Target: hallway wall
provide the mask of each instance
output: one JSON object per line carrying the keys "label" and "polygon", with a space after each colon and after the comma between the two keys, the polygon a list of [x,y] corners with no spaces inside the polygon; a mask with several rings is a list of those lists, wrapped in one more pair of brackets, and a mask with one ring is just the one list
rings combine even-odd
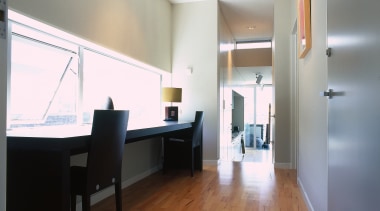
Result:
{"label": "hallway wall", "polygon": [[318,1],[311,1],[311,15],[312,47],[310,51],[304,59],[299,60],[299,147],[299,163],[298,174],[299,180],[310,201],[310,203],[314,210],[327,210],[328,192],[328,146],[327,99],[318,95],[322,91],[327,90],[327,77],[328,73],[327,64],[327,57],[325,54],[327,39],[326,41],[327,0],[320,0]]}
{"label": "hallway wall", "polygon": [[[203,159],[207,162],[216,164],[220,157],[219,152],[219,98],[218,49],[218,0],[208,0],[188,3],[173,4],[172,17],[173,17],[172,70],[172,86],[177,87],[182,87],[182,101],[179,107],[179,120],[194,120],[195,111],[200,110],[204,111],[205,115],[203,135]],[[187,74],[186,70],[189,66],[193,69],[192,74]]]}
{"label": "hallway wall", "polygon": [[272,114],[275,114],[273,136],[275,156],[275,166],[282,168],[291,168],[291,149],[294,143],[291,139],[291,70],[291,53],[290,49],[291,37],[290,33],[293,25],[291,19],[292,4],[290,4],[289,0],[284,0],[280,1],[275,1],[274,12],[274,34],[273,55],[273,68],[274,106]]}
{"label": "hallway wall", "polygon": [[228,26],[224,17],[219,8],[218,25],[219,48],[218,57],[219,80],[220,100],[219,104],[220,132],[219,144],[220,156],[220,160],[228,160],[232,155],[231,150],[229,149],[233,148],[231,141],[232,119],[232,87],[225,82],[230,78],[231,78],[235,69],[235,59],[233,47],[234,47],[235,43],[232,33]]}
{"label": "hallway wall", "polygon": [[[312,48],[304,59],[298,59],[299,65],[299,85],[298,89],[299,101],[298,107],[299,109],[298,160],[298,181],[302,189],[310,210],[316,210],[320,211],[327,210],[327,187],[328,183],[327,176],[327,162],[328,156],[327,135],[327,100],[319,95],[320,92],[327,89],[327,58],[325,54],[326,46],[326,20],[327,0],[311,1],[311,16]],[[291,161],[291,154],[292,149],[296,143],[291,138],[290,133],[293,129],[291,123],[291,112],[290,108],[291,90],[291,74],[295,71],[291,65],[291,44],[294,25],[297,20],[297,0],[284,0],[280,1],[275,1],[275,24],[274,77],[276,89],[275,94],[275,98],[276,130],[275,135],[276,149],[276,163],[278,167]]]}

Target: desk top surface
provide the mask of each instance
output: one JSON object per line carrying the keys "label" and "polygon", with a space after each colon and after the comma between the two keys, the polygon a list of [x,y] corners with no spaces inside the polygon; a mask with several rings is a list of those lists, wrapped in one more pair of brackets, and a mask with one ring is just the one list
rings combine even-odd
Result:
{"label": "desk top surface", "polygon": [[[71,126],[52,126],[29,128],[22,128],[12,129],[7,131],[7,137],[8,147],[42,148],[49,149],[53,148],[58,149],[72,149],[85,147],[88,143],[91,133],[91,125]],[[187,129],[192,127],[192,122],[162,121],[136,122],[129,121],[127,131],[126,144],[142,140],[172,132]]]}
{"label": "desk top surface", "polygon": [[[7,137],[28,137],[33,138],[31,137],[50,138],[65,138],[90,135],[91,131],[92,124],[86,125],[80,125],[58,126],[49,126],[29,128],[19,128],[11,129],[7,130]],[[156,122],[150,121],[152,122],[142,122],[134,123],[129,121],[127,129],[127,133],[133,133],[140,131],[144,131],[158,129],[160,128],[165,129],[170,129],[181,128],[183,129],[191,127],[191,122],[164,121],[154,121]]]}

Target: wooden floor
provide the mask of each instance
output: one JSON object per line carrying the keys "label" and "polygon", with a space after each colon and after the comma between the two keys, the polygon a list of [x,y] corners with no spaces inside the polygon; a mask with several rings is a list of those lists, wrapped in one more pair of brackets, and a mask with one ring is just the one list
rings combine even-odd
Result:
{"label": "wooden floor", "polygon": [[[162,210],[173,211],[190,210],[188,211],[201,210],[219,211],[226,210],[237,211],[244,210],[265,211],[270,210],[277,211],[281,210],[288,211],[306,211],[307,209],[299,190],[296,180],[296,170],[274,169],[272,164],[268,163],[242,162],[223,162],[217,166],[205,166],[202,172],[196,171],[194,177],[190,177],[190,172],[187,170],[170,170],[164,175],[160,171],[130,186],[123,190],[123,210],[144,210],[149,211]],[[93,206],[93,211],[102,211],[115,210],[114,201],[114,197],[112,196],[104,200]]]}

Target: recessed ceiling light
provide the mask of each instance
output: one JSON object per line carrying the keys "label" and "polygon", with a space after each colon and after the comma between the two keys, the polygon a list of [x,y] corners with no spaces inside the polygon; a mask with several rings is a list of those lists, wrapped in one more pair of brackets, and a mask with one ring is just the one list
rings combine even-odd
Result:
{"label": "recessed ceiling light", "polygon": [[250,30],[253,30],[257,27],[255,26],[248,26],[247,28]]}

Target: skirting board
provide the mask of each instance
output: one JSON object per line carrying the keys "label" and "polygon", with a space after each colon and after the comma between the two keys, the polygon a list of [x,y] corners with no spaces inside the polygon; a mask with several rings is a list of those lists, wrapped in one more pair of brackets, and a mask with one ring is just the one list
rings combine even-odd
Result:
{"label": "skirting board", "polygon": [[292,169],[292,164],[290,163],[274,163],[274,168],[285,169]]}
{"label": "skirting board", "polygon": [[[139,181],[156,172],[160,170],[161,168],[160,166],[156,166],[156,167],[150,169],[138,175],[127,180],[123,181],[122,185],[122,189],[123,189]],[[95,194],[91,197],[91,205],[93,205],[110,196],[114,194],[114,187],[112,186],[110,187],[105,189]],[[82,203],[81,202],[76,205],[76,210],[81,211],[82,205]]]}
{"label": "skirting board", "polygon": [[308,210],[313,211],[314,211],[313,207],[309,199],[307,194],[304,189],[304,187],[301,180],[297,177],[297,182],[300,188],[302,196],[303,196],[304,201],[305,201],[308,208]]}
{"label": "skirting board", "polygon": [[206,165],[219,165],[220,164],[220,160],[203,160],[203,164]]}
{"label": "skirting board", "polygon": [[[150,169],[138,175],[122,182],[122,188],[123,189],[141,180],[158,171],[161,169],[161,166],[157,166],[155,167]],[[91,197],[91,205],[93,205],[110,196],[114,194],[114,187],[112,186],[110,187],[105,189],[95,194]],[[219,165],[220,161],[221,160],[205,160],[204,159],[203,164],[208,165]],[[81,202],[76,205],[77,211],[81,211],[82,206]]]}

